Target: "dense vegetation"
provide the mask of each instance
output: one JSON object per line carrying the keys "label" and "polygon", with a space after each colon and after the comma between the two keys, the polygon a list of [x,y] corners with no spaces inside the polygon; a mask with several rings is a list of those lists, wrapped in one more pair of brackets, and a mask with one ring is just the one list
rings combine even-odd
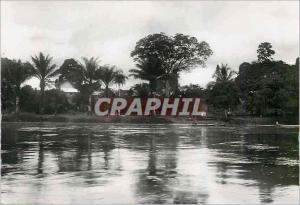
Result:
{"label": "dense vegetation", "polygon": [[[299,107],[299,57],[293,65],[289,65],[282,61],[272,59],[275,53],[270,43],[264,42],[259,45],[257,51],[257,59],[252,62],[242,62],[238,69],[233,69],[227,65],[221,64],[217,65],[213,76],[214,81],[209,83],[205,89],[195,84],[179,86],[179,75],[185,72],[200,66],[205,68],[207,59],[213,54],[208,43],[203,41],[199,43],[196,38],[181,34],[170,36],[161,33],[146,36],[137,42],[135,49],[131,52],[131,56],[136,64],[136,68],[130,70],[127,77],[122,70],[110,65],[100,65],[97,58],[84,58],[80,61],[73,59],[66,59],[60,67],[52,63],[52,57],[41,53],[31,58],[31,62],[23,62],[6,58],[1,58],[1,85],[2,113],[30,112],[44,114],[53,114],[74,111],[86,111],[91,109],[91,95],[98,90],[102,96],[152,96],[197,97],[205,99],[211,112],[221,113],[228,112],[232,113],[262,116],[297,116]],[[125,83],[129,76],[143,81],[143,83],[132,86],[125,95],[120,89]],[[79,91],[70,98],[69,94],[61,91],[60,87],[64,82],[68,82]],[[40,89],[34,89],[30,86],[23,83],[32,77],[38,78],[40,85]],[[119,90],[112,90],[111,85],[118,85]]]}

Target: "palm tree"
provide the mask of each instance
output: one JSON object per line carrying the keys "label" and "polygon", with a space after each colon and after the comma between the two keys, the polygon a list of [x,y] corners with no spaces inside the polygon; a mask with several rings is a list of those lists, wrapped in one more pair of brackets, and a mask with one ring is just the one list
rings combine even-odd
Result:
{"label": "palm tree", "polygon": [[221,66],[217,65],[216,70],[213,76],[216,80],[216,82],[226,82],[231,81],[233,77],[236,72],[231,69],[227,64],[221,64]]}
{"label": "palm tree", "polygon": [[99,77],[97,74],[97,71],[100,70],[98,63],[98,58],[95,58],[93,57],[89,59],[87,58],[82,58],[83,62],[83,64],[81,64],[81,66],[83,81],[84,82],[86,83],[89,97],[88,104],[89,104],[88,109],[89,114],[91,113],[92,105],[92,94],[95,89],[100,88],[101,84],[100,85],[98,81]]}
{"label": "palm tree", "polygon": [[237,96],[235,87],[235,83],[233,80],[233,76],[237,73],[231,69],[227,64],[221,64],[221,66],[217,65],[213,78],[215,78],[215,82],[211,82],[207,85],[207,89],[209,92],[209,98],[212,104],[216,105],[220,107],[223,107],[224,109],[225,118],[227,119],[228,110],[230,110],[231,106],[236,104],[237,100],[236,96]]}
{"label": "palm tree", "polygon": [[18,61],[14,60],[10,60],[6,58],[2,58],[4,59],[1,59],[1,71],[2,83],[6,83],[13,87],[15,91],[15,110],[16,114],[18,114],[20,110],[19,103],[21,88],[21,84],[31,77],[32,75],[32,71],[30,67],[23,63],[19,60]]}
{"label": "palm tree", "polygon": [[104,65],[106,66],[102,66],[100,70],[98,75],[102,82],[104,83],[105,87],[105,96],[108,97],[109,87],[111,85],[115,82],[115,78],[117,74],[116,67],[114,66]]}
{"label": "palm tree", "polygon": [[95,83],[99,80],[97,77],[97,71],[100,70],[98,63],[98,58],[95,58],[93,57],[89,59],[87,58],[82,58],[83,62],[83,64],[81,64],[81,68],[83,80],[84,83],[88,84],[89,89],[89,93],[92,93],[94,90],[94,83]]}
{"label": "palm tree", "polygon": [[51,57],[48,55],[45,56],[44,54],[40,52],[38,56],[31,57],[32,63],[30,64],[33,71],[33,76],[39,79],[40,83],[41,96],[40,97],[40,113],[43,114],[44,110],[44,101],[45,87],[50,85],[52,83],[51,79],[57,75],[58,75],[58,73],[56,69],[55,71],[56,65],[54,64],[52,64],[52,57]]}
{"label": "palm tree", "polygon": [[128,78],[123,72],[122,70],[117,70],[119,71],[116,71],[114,82],[118,85],[118,95],[120,98],[120,87],[125,84],[125,82]]}
{"label": "palm tree", "polygon": [[137,69],[132,69],[128,72],[132,73],[129,75],[135,77],[133,78],[149,81],[149,84],[151,92],[157,91],[156,90],[158,77],[162,75],[163,74],[163,70],[161,66],[161,62],[156,58],[148,58],[144,60],[140,60],[136,65]]}

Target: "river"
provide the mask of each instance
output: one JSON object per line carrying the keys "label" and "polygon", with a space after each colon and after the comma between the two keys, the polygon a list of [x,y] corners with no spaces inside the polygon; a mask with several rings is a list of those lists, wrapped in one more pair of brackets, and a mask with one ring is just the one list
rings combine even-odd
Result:
{"label": "river", "polygon": [[209,126],[152,124],[107,124],[55,123],[8,123],[2,122],[2,137],[1,204],[98,204],[163,203],[206,203],[210,204],[243,203],[276,203],[299,204],[299,158],[298,129],[293,128],[232,126]]}

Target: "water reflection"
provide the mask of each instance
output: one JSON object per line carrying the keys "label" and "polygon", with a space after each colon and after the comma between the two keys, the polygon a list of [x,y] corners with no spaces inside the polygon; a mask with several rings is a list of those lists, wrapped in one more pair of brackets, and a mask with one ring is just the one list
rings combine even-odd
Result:
{"label": "water reflection", "polygon": [[299,203],[299,163],[297,129],[265,128],[261,129],[255,128],[212,127],[184,125],[156,125],[70,124],[64,125],[52,123],[46,124],[7,123],[2,125],[2,203],[42,203],[46,201],[50,203],[156,203],[256,203]]}

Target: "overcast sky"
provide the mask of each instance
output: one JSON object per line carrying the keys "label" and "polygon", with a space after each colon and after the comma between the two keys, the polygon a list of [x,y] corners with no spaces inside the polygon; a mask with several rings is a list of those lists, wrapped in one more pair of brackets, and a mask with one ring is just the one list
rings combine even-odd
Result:
{"label": "overcast sky", "polygon": [[[258,44],[265,41],[271,42],[276,53],[274,59],[281,59],[288,63],[294,63],[296,58],[299,54],[299,1],[267,1],[263,2],[255,1],[233,2],[218,1],[214,2],[196,1],[185,2],[181,1],[172,2],[168,1],[161,2],[157,1],[117,1],[113,2],[105,1],[97,2],[93,1],[89,2],[70,1],[22,2],[1,1],[1,51],[2,57],[30,60],[30,56],[42,51],[53,56],[55,64],[60,66],[65,58],[74,58],[79,60],[83,57],[99,57],[101,63],[114,65],[128,73],[129,69],[134,68],[134,63],[130,55],[137,41],[149,34],[163,32],[170,35],[181,33],[194,36],[200,41],[205,41],[209,43],[214,53],[208,61],[206,68],[197,68],[188,73],[182,73],[180,79],[181,85],[193,83],[204,86],[211,81],[216,65],[223,62],[236,70],[242,62],[256,60],[256,52]],[[128,88],[139,81],[130,79],[123,88]],[[29,83],[34,86],[38,86],[38,82],[32,79]]]}

